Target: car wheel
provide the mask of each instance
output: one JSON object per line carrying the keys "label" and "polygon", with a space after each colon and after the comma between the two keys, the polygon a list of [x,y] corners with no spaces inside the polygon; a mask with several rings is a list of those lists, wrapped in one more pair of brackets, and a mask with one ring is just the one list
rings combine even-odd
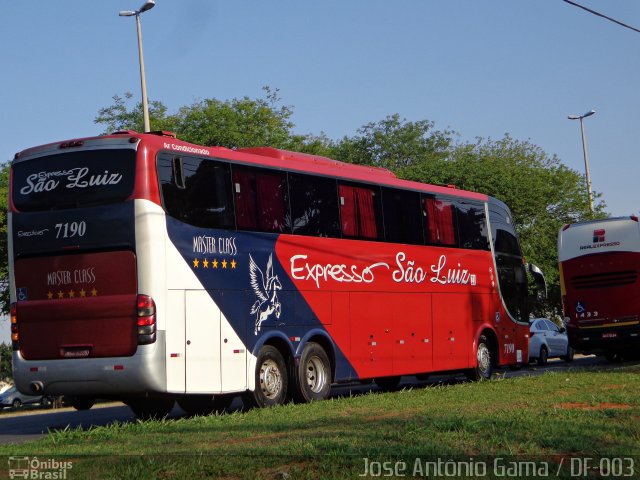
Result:
{"label": "car wheel", "polygon": [[548,360],[548,352],[547,348],[543,345],[541,347],[537,361],[539,365],[546,365]]}
{"label": "car wheel", "polygon": [[567,348],[567,354],[563,358],[564,361],[569,362],[573,361],[574,355],[575,355],[575,351],[573,347],[569,346]]}
{"label": "car wheel", "polygon": [[12,407],[15,408],[19,408],[22,404],[21,400],[16,398],[12,402]]}

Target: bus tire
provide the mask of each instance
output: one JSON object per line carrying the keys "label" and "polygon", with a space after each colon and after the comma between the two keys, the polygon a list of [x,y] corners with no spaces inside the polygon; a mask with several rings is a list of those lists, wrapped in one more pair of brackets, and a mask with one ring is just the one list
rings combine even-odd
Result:
{"label": "bus tire", "polygon": [[331,376],[331,365],[328,357],[324,349],[318,344],[314,342],[308,342],[303,349],[296,375],[296,387],[294,395],[295,400],[301,402],[307,402],[325,399],[329,394],[332,381]]}
{"label": "bus tire", "polygon": [[544,346],[541,346],[537,361],[539,365],[546,365],[548,360],[548,352],[547,348],[543,345]]}
{"label": "bus tire", "polygon": [[174,398],[135,398],[125,402],[131,409],[137,418],[142,420],[161,419],[167,417],[173,408],[175,403]]}
{"label": "bus tire", "polygon": [[247,407],[268,407],[284,404],[287,398],[288,382],[287,368],[281,353],[274,347],[270,345],[265,345],[259,351],[256,364],[255,379],[255,389],[246,393],[244,401]]}
{"label": "bus tire", "polygon": [[620,352],[612,351],[607,351],[604,356],[605,356],[606,360],[610,362],[611,363],[619,363],[623,361],[623,356]]}
{"label": "bus tire", "polygon": [[493,373],[494,356],[491,343],[489,342],[488,338],[484,333],[479,337],[476,358],[477,363],[475,367],[468,370],[465,373],[469,380],[476,381],[489,380]]}
{"label": "bus tire", "polygon": [[374,381],[379,388],[384,391],[390,391],[394,390],[399,386],[401,378],[400,376],[391,376],[389,377],[385,377],[375,378]]}

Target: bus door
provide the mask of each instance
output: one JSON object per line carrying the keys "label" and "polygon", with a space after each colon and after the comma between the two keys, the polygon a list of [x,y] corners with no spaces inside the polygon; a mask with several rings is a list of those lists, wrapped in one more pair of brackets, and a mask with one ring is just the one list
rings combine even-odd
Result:
{"label": "bus door", "polygon": [[246,349],[240,336],[235,332],[212,299],[210,292],[203,290],[170,290],[168,295],[167,312],[167,377],[168,391],[176,393],[214,393],[240,391],[246,390]]}
{"label": "bus door", "polygon": [[443,294],[434,295],[432,305],[434,349],[434,366],[436,370],[444,370],[464,368],[469,367],[469,358],[472,342],[472,326],[470,298],[468,294]]}

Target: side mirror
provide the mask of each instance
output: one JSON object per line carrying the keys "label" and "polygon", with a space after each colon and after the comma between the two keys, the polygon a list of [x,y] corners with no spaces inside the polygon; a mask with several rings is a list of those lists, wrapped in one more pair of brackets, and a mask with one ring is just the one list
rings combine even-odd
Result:
{"label": "side mirror", "polygon": [[545,278],[543,273],[541,269],[535,265],[528,263],[526,267],[529,273],[533,276],[536,287],[538,299],[542,300],[547,298],[547,287]]}

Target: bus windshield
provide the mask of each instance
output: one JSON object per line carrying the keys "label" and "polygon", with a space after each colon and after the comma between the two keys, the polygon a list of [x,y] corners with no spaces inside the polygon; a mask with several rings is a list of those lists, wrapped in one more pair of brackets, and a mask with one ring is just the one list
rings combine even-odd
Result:
{"label": "bus windshield", "polygon": [[15,162],[13,168],[13,201],[15,208],[21,211],[35,211],[52,210],[93,206],[122,201],[129,197],[133,190],[135,175],[135,157],[136,153],[134,149],[105,149],[68,152],[45,156],[25,161]]}

